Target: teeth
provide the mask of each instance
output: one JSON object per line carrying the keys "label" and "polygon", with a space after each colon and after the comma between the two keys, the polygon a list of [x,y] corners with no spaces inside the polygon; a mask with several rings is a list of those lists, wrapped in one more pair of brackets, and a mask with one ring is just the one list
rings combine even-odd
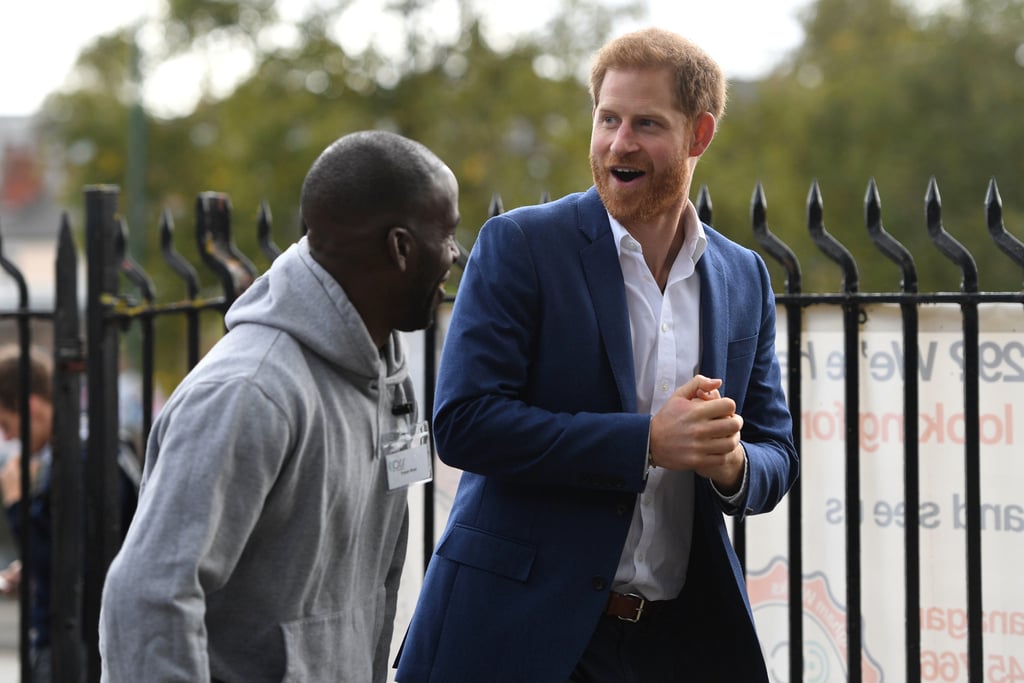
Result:
{"label": "teeth", "polygon": [[611,172],[619,179],[626,182],[633,180],[645,174],[643,171],[635,169],[621,168],[613,168]]}

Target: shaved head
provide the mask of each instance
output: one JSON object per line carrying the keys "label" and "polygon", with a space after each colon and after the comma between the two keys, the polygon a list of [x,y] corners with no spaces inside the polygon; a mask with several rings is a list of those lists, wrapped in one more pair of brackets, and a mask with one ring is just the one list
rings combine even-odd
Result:
{"label": "shaved head", "polygon": [[363,319],[372,338],[382,347],[391,331],[427,328],[444,295],[443,288],[457,253],[453,235],[459,219],[457,181],[451,170],[431,151],[419,142],[386,131],[364,131],[345,135],[334,142],[315,160],[306,177],[301,192],[301,210],[311,257],[340,284]]}
{"label": "shaved head", "polygon": [[435,190],[439,173],[446,168],[443,162],[422,144],[396,134],[383,131],[361,131],[344,136],[330,145],[313,164],[303,184],[300,201],[302,218],[308,230],[311,247],[314,251],[333,251],[331,244],[337,237],[344,243],[403,222],[407,216],[416,213]]}

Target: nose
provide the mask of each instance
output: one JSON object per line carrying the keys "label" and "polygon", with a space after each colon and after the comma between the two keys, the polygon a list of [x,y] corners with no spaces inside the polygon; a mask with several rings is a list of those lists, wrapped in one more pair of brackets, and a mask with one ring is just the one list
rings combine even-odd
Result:
{"label": "nose", "polygon": [[461,249],[454,235],[450,235],[446,241],[446,244],[449,250],[451,256],[451,260],[454,262],[458,261],[462,253]]}
{"label": "nose", "polygon": [[638,146],[629,125],[619,125],[616,130],[610,147],[610,151],[617,156],[622,156],[636,150]]}

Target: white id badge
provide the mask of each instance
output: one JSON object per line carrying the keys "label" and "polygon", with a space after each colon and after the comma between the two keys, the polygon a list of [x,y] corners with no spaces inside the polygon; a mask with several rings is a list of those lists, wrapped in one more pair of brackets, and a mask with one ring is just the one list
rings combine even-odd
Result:
{"label": "white id badge", "polygon": [[387,475],[387,490],[393,491],[415,484],[432,481],[432,469],[429,428],[427,422],[423,421],[413,426],[410,432],[390,433],[383,443],[383,450]]}

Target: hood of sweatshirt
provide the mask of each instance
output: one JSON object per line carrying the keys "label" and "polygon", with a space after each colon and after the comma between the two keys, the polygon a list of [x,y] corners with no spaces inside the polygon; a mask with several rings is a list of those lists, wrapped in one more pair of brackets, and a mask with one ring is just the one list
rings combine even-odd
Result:
{"label": "hood of sweatshirt", "polygon": [[363,378],[369,382],[382,380],[390,386],[402,382],[407,376],[406,361],[398,333],[393,331],[384,350],[377,350],[361,317],[338,282],[311,257],[306,236],[302,238],[274,260],[269,270],[258,278],[231,306],[225,317],[225,324],[229,330],[239,325],[251,323],[278,329],[285,332],[347,374]]}

